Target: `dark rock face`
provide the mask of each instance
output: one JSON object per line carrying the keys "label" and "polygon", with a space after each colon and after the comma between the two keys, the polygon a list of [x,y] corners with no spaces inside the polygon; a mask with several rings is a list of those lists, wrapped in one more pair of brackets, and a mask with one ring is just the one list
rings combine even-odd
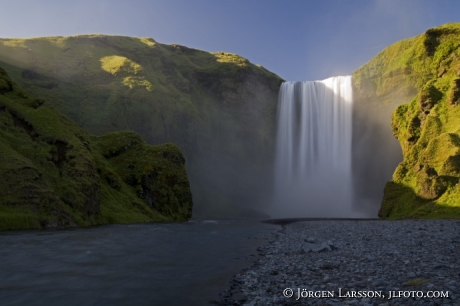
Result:
{"label": "dark rock face", "polygon": [[449,98],[449,104],[454,106],[460,104],[460,78],[457,78],[453,80],[453,82]]}
{"label": "dark rock face", "polygon": [[442,99],[443,94],[434,86],[430,84],[426,86],[421,90],[421,91],[418,98],[419,104],[419,106],[421,110],[419,117],[424,117],[429,114],[431,109]]}
{"label": "dark rock face", "polygon": [[42,76],[38,73],[32,70],[26,69],[22,71],[21,76],[26,79],[40,79]]}
{"label": "dark rock face", "polygon": [[428,166],[426,167],[422,167],[422,169],[417,176],[417,180],[419,185],[421,186],[420,190],[418,194],[422,197],[426,199],[431,200],[435,199],[439,197],[446,191],[447,187],[443,183],[436,170]]}

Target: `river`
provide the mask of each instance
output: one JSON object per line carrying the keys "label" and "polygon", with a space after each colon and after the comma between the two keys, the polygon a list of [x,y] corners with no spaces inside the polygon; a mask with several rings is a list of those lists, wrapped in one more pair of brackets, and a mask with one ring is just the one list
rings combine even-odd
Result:
{"label": "river", "polygon": [[192,220],[182,223],[117,225],[61,230],[13,231],[0,233],[0,297],[1,305],[63,305],[67,306],[106,305],[200,305],[210,305],[211,301],[218,300],[219,295],[227,286],[233,275],[245,268],[249,268],[257,253],[256,248],[268,242],[280,227],[255,221],[231,220]]}

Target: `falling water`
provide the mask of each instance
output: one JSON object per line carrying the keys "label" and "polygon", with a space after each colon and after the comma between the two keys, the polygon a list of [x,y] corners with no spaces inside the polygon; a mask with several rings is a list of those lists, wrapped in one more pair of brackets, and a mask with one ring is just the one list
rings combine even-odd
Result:
{"label": "falling water", "polygon": [[338,76],[321,81],[307,82],[286,82],[281,85],[278,108],[275,166],[275,203],[272,213],[273,217],[352,217],[351,147],[352,135],[352,97],[351,76]]}

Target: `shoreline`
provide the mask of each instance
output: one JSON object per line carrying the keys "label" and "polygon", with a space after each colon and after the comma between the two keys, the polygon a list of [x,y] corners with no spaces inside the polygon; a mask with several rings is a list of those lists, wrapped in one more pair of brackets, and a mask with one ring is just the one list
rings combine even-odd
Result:
{"label": "shoreline", "polygon": [[[281,227],[267,244],[257,249],[258,255],[251,267],[234,276],[225,292],[221,293],[221,298],[215,305],[244,305],[248,306],[269,305],[413,305],[459,305],[457,301],[460,297],[460,220],[454,219],[372,220],[354,219],[350,220],[336,219],[296,219],[263,220],[263,223],[277,224]],[[293,290],[290,298],[283,296],[285,289]],[[439,296],[436,298],[426,296],[430,294]]]}
{"label": "shoreline", "polygon": [[382,219],[376,218],[308,218],[304,217],[306,218],[288,218],[270,219],[261,221],[261,223],[265,223],[278,225],[282,226],[297,222],[314,221],[383,221]]}

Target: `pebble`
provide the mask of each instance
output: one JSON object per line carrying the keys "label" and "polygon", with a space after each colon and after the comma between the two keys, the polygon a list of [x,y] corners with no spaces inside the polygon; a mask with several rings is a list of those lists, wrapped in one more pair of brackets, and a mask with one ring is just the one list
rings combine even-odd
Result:
{"label": "pebble", "polygon": [[[268,305],[399,305],[460,305],[460,220],[316,220],[291,223],[283,226],[268,244],[258,249],[259,256],[251,267],[234,276],[228,288],[214,304],[255,306]],[[438,291],[449,294],[447,297],[432,298],[404,296],[413,292],[426,295],[430,291]],[[401,291],[400,297],[388,298],[391,291]],[[351,296],[353,292],[368,293],[366,297],[355,297]],[[382,297],[371,297],[371,293],[380,293]],[[283,296],[283,291],[293,295],[289,297]]]}

